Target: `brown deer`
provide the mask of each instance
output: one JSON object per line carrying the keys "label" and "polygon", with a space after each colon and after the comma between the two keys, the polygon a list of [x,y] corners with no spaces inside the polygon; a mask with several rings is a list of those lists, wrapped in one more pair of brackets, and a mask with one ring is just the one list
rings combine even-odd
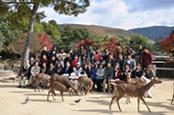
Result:
{"label": "brown deer", "polygon": [[57,74],[55,74],[51,77],[50,82],[55,81],[59,82],[66,86],[68,88],[72,88],[77,96],[78,94],[78,92],[73,83],[66,77],[61,76]]}
{"label": "brown deer", "polygon": [[60,92],[62,98],[62,100],[64,103],[63,92],[69,92],[70,96],[72,94],[74,94],[74,90],[70,87],[71,88],[68,88],[63,84],[59,82],[55,81],[51,81],[50,86],[50,90],[48,91],[47,100],[49,100],[49,96],[51,92],[52,94],[52,96],[55,101],[54,94],[55,96],[55,90],[57,91],[61,91]]}
{"label": "brown deer", "polygon": [[81,95],[83,95],[82,90],[82,85],[84,85],[86,89],[85,92],[85,96],[91,89],[92,91],[93,81],[91,79],[86,76],[81,76],[77,79],[79,84],[78,90],[79,88]]}
{"label": "brown deer", "polygon": [[35,78],[34,89],[35,93],[36,91],[36,86],[39,92],[40,91],[38,87],[38,86],[40,83],[40,82],[44,83],[43,90],[44,92],[44,88],[50,83],[50,78],[52,77],[46,74],[40,73],[41,74],[37,74]]}
{"label": "brown deer", "polygon": [[[133,84],[141,86],[145,84],[145,80],[142,78],[140,78],[136,77],[135,79],[134,77],[134,82],[132,83],[130,81],[128,82],[120,80],[118,80],[114,82],[116,84],[110,83],[112,84],[114,84],[112,85],[124,83],[129,84],[127,83]],[[131,103],[130,98],[127,94],[126,97],[126,104]],[[114,87],[114,94],[117,95],[117,87]]]}
{"label": "brown deer", "polygon": [[151,112],[150,109],[143,98],[145,92],[148,90],[155,84],[157,84],[163,82],[157,79],[159,78],[154,77],[156,78],[152,78],[152,80],[147,84],[143,86],[129,83],[115,84],[114,88],[115,87],[116,87],[118,95],[114,95],[111,100],[109,108],[111,109],[112,104],[114,99],[116,99],[117,104],[120,111],[122,111],[119,104],[119,101],[125,94],[129,96],[136,97],[137,97],[138,105],[138,112],[140,112],[139,107],[140,100],[143,101],[147,108],[148,108],[149,112]]}

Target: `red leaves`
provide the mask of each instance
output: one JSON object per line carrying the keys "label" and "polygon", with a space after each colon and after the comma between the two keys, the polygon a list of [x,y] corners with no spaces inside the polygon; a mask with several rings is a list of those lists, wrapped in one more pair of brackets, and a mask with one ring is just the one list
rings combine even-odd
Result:
{"label": "red leaves", "polygon": [[110,38],[112,39],[108,39],[101,42],[100,44],[95,42],[90,39],[87,39],[79,41],[79,43],[75,45],[75,47],[80,48],[82,45],[86,50],[89,46],[98,47],[99,47],[103,49],[109,49],[107,50],[112,51],[114,49],[116,42],[116,38]]}
{"label": "red leaves", "polygon": [[161,42],[160,46],[162,49],[164,51],[168,53],[172,53],[170,54],[174,55],[174,34],[170,33],[169,37],[165,39],[162,39]]}
{"label": "red leaves", "polygon": [[44,33],[39,33],[36,37],[37,40],[38,38],[42,46],[45,45],[47,46],[48,50],[52,50],[51,49],[53,45],[53,43],[50,43],[50,39],[48,35]]}
{"label": "red leaves", "polygon": [[109,39],[105,40],[103,46],[102,44],[102,48],[107,49],[112,52],[113,48],[114,49],[116,42],[116,38],[111,38],[113,39]]}
{"label": "red leaves", "polygon": [[82,46],[86,49],[90,46],[94,46],[94,42],[90,39],[86,39],[79,41],[79,43],[75,45],[75,47],[80,48]]}

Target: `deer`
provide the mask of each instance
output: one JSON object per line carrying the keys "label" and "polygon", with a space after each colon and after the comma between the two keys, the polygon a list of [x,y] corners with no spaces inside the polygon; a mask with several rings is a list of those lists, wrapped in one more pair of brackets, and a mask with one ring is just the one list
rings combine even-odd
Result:
{"label": "deer", "polygon": [[36,86],[39,92],[41,91],[39,90],[38,86],[40,83],[40,82],[44,83],[43,90],[44,92],[44,88],[50,83],[50,78],[52,77],[48,75],[43,73],[39,73],[41,74],[37,74],[35,78],[34,90],[36,93]]}
{"label": "deer", "polygon": [[85,95],[91,90],[92,90],[93,85],[93,81],[89,78],[86,76],[80,76],[77,80],[79,84],[78,90],[79,88],[81,95],[83,95],[82,90],[82,86],[83,84],[86,88],[85,91]]}
{"label": "deer", "polygon": [[74,94],[74,90],[70,87],[71,88],[67,88],[66,86],[59,82],[55,81],[51,81],[50,86],[50,90],[48,91],[47,100],[48,102],[49,100],[49,96],[51,92],[52,94],[52,96],[55,101],[54,94],[55,96],[55,90],[57,91],[61,91],[60,92],[62,98],[62,100],[64,103],[63,92],[69,92],[70,97],[72,93],[73,94]]}
{"label": "deer", "polygon": [[78,94],[78,92],[73,83],[66,77],[61,76],[57,74],[54,74],[50,79],[50,81],[56,81],[61,83],[67,87],[68,88],[72,88],[77,96]]}
{"label": "deer", "polygon": [[122,111],[119,104],[119,101],[125,94],[129,96],[136,97],[137,97],[138,108],[138,112],[140,112],[139,106],[140,100],[143,101],[143,102],[146,106],[149,112],[151,112],[150,108],[148,106],[143,97],[145,92],[151,88],[154,84],[158,84],[163,82],[161,81],[156,77],[153,77],[149,83],[145,85],[139,85],[128,83],[115,84],[114,87],[116,87],[118,95],[114,95],[111,100],[109,108],[110,110],[113,102],[113,100],[117,99],[116,100],[120,113]]}
{"label": "deer", "polygon": [[[124,83],[129,84],[127,83],[138,85],[140,86],[141,84],[141,86],[145,84],[145,80],[142,78],[137,77],[133,79],[137,79],[133,81],[135,82],[132,83],[128,81],[130,80],[126,81],[118,80],[113,83],[111,83],[112,85]],[[131,103],[130,98],[127,94],[126,96],[126,104],[127,104]],[[114,87],[114,94],[117,95],[117,87]]]}

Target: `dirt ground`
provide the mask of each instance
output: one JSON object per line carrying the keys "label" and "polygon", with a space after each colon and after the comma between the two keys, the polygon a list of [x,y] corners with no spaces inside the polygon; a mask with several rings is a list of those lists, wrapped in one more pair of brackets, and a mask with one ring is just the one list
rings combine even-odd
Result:
{"label": "dirt ground", "polygon": [[[55,96],[56,100],[57,101],[53,101],[52,97],[50,95],[50,101],[46,101],[47,97],[48,89],[43,92],[36,92],[35,93],[33,89],[23,88],[17,88],[17,82],[4,82],[0,79],[0,93],[1,91],[0,98],[0,115],[59,115],[93,115],[97,114],[104,115],[118,114],[119,115],[140,115],[138,114],[147,115],[174,115],[174,102],[170,104],[173,93],[173,86],[174,80],[164,79],[162,79],[162,84],[157,84],[154,88],[153,86],[151,90],[153,95],[152,99],[146,98],[145,99],[152,112],[153,113],[149,113],[145,105],[141,102],[140,104],[140,108],[141,112],[139,114],[137,111],[137,99],[135,98],[131,98],[131,103],[126,105],[125,101],[126,101],[125,97],[120,100],[120,105],[122,109],[123,112],[119,112],[118,108],[116,103],[114,102],[112,106],[112,110],[109,110],[109,105],[112,95],[113,94],[106,94],[94,92],[93,94],[91,93],[85,96],[69,96],[69,94],[65,93],[64,96],[64,102],[61,101],[61,98],[59,92],[56,92],[58,96]],[[27,97],[29,97],[29,101],[27,104],[23,104],[23,103]],[[76,100],[80,98],[81,99],[80,103],[75,103],[74,100]]]}

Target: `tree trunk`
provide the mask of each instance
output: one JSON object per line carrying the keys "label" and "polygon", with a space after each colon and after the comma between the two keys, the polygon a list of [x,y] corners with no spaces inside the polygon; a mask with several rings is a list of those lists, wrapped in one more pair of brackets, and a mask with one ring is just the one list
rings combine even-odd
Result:
{"label": "tree trunk", "polygon": [[34,25],[37,14],[37,12],[40,2],[36,3],[38,4],[33,4],[32,16],[31,16],[28,29],[28,33],[26,38],[24,51],[22,55],[22,60],[19,73],[20,75],[22,68],[24,65],[25,60],[28,60],[29,58],[30,48],[31,44],[32,36],[34,29]]}

